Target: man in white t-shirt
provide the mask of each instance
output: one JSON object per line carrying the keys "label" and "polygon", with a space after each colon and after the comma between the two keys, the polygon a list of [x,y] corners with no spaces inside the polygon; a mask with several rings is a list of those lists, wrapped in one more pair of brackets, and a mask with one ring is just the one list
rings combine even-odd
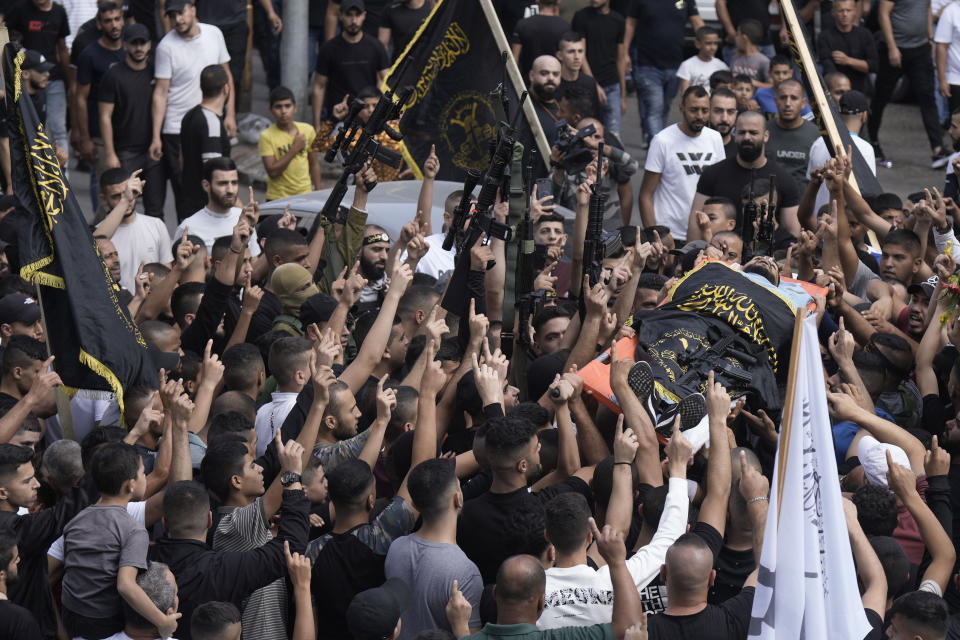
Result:
{"label": "man in white t-shirt", "polygon": [[105,170],[100,178],[99,198],[109,213],[97,226],[95,234],[105,236],[112,241],[117,250],[121,269],[120,285],[125,289],[135,292],[135,280],[140,264],[158,263],[169,263],[172,259],[170,235],[161,219],[136,213],[135,206],[143,184],[137,174],[129,176],[120,168]]}
{"label": "man in white t-shirt", "polygon": [[692,86],[684,92],[679,109],[681,117],[679,122],[664,129],[651,140],[646,160],[644,175],[639,194],[640,215],[644,227],[660,224],[669,227],[673,238],[680,244],[686,239],[690,210],[702,168],[725,159],[722,138],[718,132],[705,127],[709,119],[710,100],[706,90],[699,86]]}
{"label": "man in white t-shirt", "polygon": [[199,80],[202,71],[207,65],[220,64],[227,70],[229,92],[224,125],[231,137],[237,133],[234,102],[234,81],[230,73],[229,63],[230,59],[222,33],[217,27],[198,22],[193,0],[168,0],[165,6],[166,14],[173,27],[157,46],[155,58],[155,84],[152,107],[153,119],[153,134],[149,152],[154,161],[163,161],[164,180],[170,180],[176,201],[178,220],[182,220],[192,212],[187,210],[181,194],[180,142],[179,137],[181,121],[187,111],[201,102],[202,97]]}
{"label": "man in white t-shirt", "polygon": [[943,9],[936,27],[934,39],[936,46],[936,68],[938,80],[938,88],[940,95],[948,99],[951,113],[960,108],[960,5],[956,2],[951,2]]}
{"label": "man in white t-shirt", "polygon": [[[859,132],[866,122],[868,109],[868,101],[864,94],[854,89],[845,93],[840,99],[838,109],[846,127],[851,134],[851,138],[873,174],[876,175],[876,160],[873,146],[865,140],[859,137]],[[812,170],[824,166],[831,156],[822,137],[815,140],[811,146],[808,156],[808,165],[806,176],[809,181]],[[822,206],[829,203],[829,194],[826,184],[822,184],[817,194],[814,210],[814,216]]]}
{"label": "man in white t-shirt", "polygon": [[426,237],[425,239],[429,246],[427,253],[417,262],[416,272],[428,274],[439,280],[444,273],[453,271],[455,264],[455,253],[452,247],[449,251],[443,249],[442,245],[449,227],[452,222],[454,210],[459,203],[463,193],[463,190],[456,190],[448,195],[444,202],[443,223],[441,231]]}
{"label": "man in white t-shirt", "polygon": [[[231,158],[221,157],[209,160],[204,165],[204,174],[202,185],[208,196],[208,205],[182,221],[175,231],[173,239],[175,241],[187,231],[188,235],[200,237],[205,244],[208,252],[212,251],[214,241],[219,237],[231,236],[243,210],[236,205],[238,198],[238,174],[236,165]],[[257,257],[261,252],[255,230],[248,241],[251,257]]]}

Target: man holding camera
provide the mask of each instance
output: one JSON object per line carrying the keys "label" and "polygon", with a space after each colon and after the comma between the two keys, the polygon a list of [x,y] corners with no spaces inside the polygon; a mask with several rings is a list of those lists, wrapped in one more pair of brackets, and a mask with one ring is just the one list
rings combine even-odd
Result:
{"label": "man holding camera", "polygon": [[680,105],[680,121],[658,132],[651,141],[646,160],[644,176],[639,193],[639,204],[642,226],[647,227],[657,224],[668,226],[678,244],[682,244],[687,238],[688,221],[699,178],[704,167],[723,160],[725,156],[722,138],[718,132],[706,127],[710,111],[710,97],[701,86],[693,85],[684,92]]}
{"label": "man holding camera", "polygon": [[[576,131],[564,124],[565,130],[558,131],[557,144],[552,147],[551,161],[554,167],[552,176],[555,188],[555,202],[572,210],[577,209],[577,192],[579,185],[587,180],[587,166],[595,166],[599,144],[604,142],[603,153],[605,158],[603,174],[599,181],[600,190],[608,194],[602,227],[607,231],[619,229],[624,216],[628,221],[633,205],[630,177],[638,170],[638,162],[620,148],[610,143],[615,137],[606,138],[603,125],[595,118],[582,118],[577,124]],[[615,189],[617,193],[617,198],[608,197]]]}

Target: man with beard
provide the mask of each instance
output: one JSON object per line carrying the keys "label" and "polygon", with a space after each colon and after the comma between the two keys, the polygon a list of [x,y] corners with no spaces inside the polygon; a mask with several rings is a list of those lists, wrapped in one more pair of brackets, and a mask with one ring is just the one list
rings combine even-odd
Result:
{"label": "man with beard", "polygon": [[[181,164],[183,175],[196,177],[201,174],[204,162],[213,158],[230,156],[230,137],[224,126],[224,112],[229,99],[230,83],[226,72],[221,65],[209,65],[201,72],[199,81],[203,98],[200,103],[189,110],[184,116],[181,123]],[[182,190],[182,198],[187,211],[196,211],[206,204],[207,198],[199,181],[195,179],[183,181]]]}
{"label": "man with beard", "polygon": [[146,215],[162,218],[163,191],[165,187],[161,163],[150,158],[149,149],[152,135],[151,96],[154,80],[153,62],[149,57],[151,42],[148,28],[139,24],[129,24],[124,29],[124,47],[126,55],[123,63],[111,66],[101,79],[97,96],[100,128],[104,146],[103,161],[104,169],[121,168],[126,175],[142,169],[140,176],[146,183],[143,187],[143,204]]}
{"label": "man with beard", "polygon": [[11,640],[29,640],[41,637],[41,631],[37,621],[28,610],[9,601],[7,597],[8,588],[18,580],[18,565],[20,561],[16,535],[12,530],[4,529],[0,531],[0,637],[7,638]]}
{"label": "man with beard", "polygon": [[[534,484],[541,475],[540,443],[536,425],[518,414],[512,414],[504,417],[490,418],[482,428],[485,432],[484,447],[493,478],[489,491],[466,502],[458,520],[457,541],[462,550],[476,563],[485,584],[494,583],[500,563],[515,552],[517,540],[508,540],[514,518],[521,514],[542,511],[545,504],[558,495],[570,492],[581,493],[588,501],[593,498],[586,482],[575,474],[558,483],[544,488]],[[552,401],[556,405],[565,405],[572,393],[572,386],[564,379],[558,387],[562,395]],[[500,540],[501,544],[491,544],[491,540]]]}
{"label": "man with beard", "polygon": [[552,146],[557,137],[558,104],[556,97],[561,78],[561,65],[558,59],[551,55],[544,55],[535,59],[529,73],[530,89],[530,97],[540,123],[548,142]]}
{"label": "man with beard", "polygon": [[390,237],[382,227],[375,225],[366,225],[359,261],[361,273],[367,281],[359,297],[359,304],[374,305],[378,306],[386,283],[385,271],[390,245]]}
{"label": "man with beard", "polygon": [[97,178],[103,169],[103,141],[101,136],[98,100],[100,81],[110,66],[123,61],[127,57],[121,41],[124,17],[122,7],[112,2],[99,5],[97,16],[97,24],[101,34],[99,39],[88,45],[81,53],[78,60],[77,83],[73,107],[76,127],[78,132],[78,151],[80,158],[96,166],[96,170],[90,172],[90,187],[93,206],[97,207]]}
{"label": "man with beard", "polygon": [[[238,199],[238,172],[234,161],[226,156],[209,160],[204,164],[202,185],[208,196],[208,202],[206,206],[182,221],[176,230],[173,237],[174,241],[186,233],[199,237],[204,241],[208,252],[212,251],[214,241],[218,238],[231,235],[243,210],[236,206]],[[249,248],[252,256],[259,256],[261,250],[254,230],[249,240]]]}
{"label": "man with beard", "polygon": [[165,181],[170,180],[177,206],[177,219],[182,220],[192,213],[183,197],[181,186],[180,145],[181,120],[188,110],[201,102],[202,92],[199,79],[203,69],[212,64],[219,64],[227,71],[230,87],[224,123],[228,133],[232,135],[236,133],[233,80],[229,66],[230,59],[222,33],[217,27],[198,22],[193,0],[167,0],[165,7],[166,15],[173,27],[157,46],[155,61],[155,84],[152,107],[152,139],[149,149],[150,157],[156,161],[162,160]]}
{"label": "man with beard", "polygon": [[737,151],[735,142],[732,134],[735,121],[738,112],[737,108],[736,95],[729,89],[725,87],[719,87],[712,91],[710,98],[710,113],[708,127],[718,132],[721,136],[726,158],[734,157]]}
{"label": "man with beard", "polygon": [[710,99],[705,89],[697,85],[689,87],[684,93],[680,105],[680,121],[655,134],[651,141],[646,160],[644,175],[639,194],[640,214],[644,228],[658,223],[670,227],[671,235],[681,243],[688,234],[687,226],[692,201],[696,190],[696,181],[703,168],[724,158],[722,138],[719,133],[706,127],[710,110]]}
{"label": "man with beard", "polygon": [[770,137],[767,147],[769,155],[786,168],[801,189],[806,187],[808,178],[806,177],[809,151],[814,141],[820,138],[819,130],[816,125],[802,117],[802,113],[807,103],[801,83],[793,78],[789,78],[780,82],[775,89],[775,99],[777,112],[770,127]]}
{"label": "man with beard", "polygon": [[355,96],[366,87],[379,86],[385,76],[389,66],[389,60],[386,50],[377,38],[364,32],[363,27],[367,15],[363,0],[343,0],[339,6],[341,33],[325,42],[319,49],[312,90],[313,122],[315,129],[320,130],[324,111],[331,116],[335,105],[339,103],[348,95]]}
{"label": "man with beard", "polygon": [[789,172],[774,160],[765,156],[765,148],[769,135],[763,115],[755,111],[747,111],[740,114],[736,120],[734,137],[738,148],[737,155],[704,168],[699,178],[690,213],[687,241],[701,239],[699,229],[696,223],[696,212],[701,211],[708,197],[723,196],[735,202],[740,202],[742,189],[753,179],[767,179],[774,175],[777,192],[779,226],[797,238],[801,232],[797,216],[800,193]]}
{"label": "man with beard", "polygon": [[96,228],[97,235],[102,235],[112,241],[119,256],[121,286],[131,291],[135,290],[135,281],[141,264],[158,263],[169,263],[172,259],[170,238],[162,219],[138,214],[135,209],[136,201],[143,182],[135,175],[128,178],[121,168],[108,169],[101,175],[99,196],[104,207],[110,212]]}

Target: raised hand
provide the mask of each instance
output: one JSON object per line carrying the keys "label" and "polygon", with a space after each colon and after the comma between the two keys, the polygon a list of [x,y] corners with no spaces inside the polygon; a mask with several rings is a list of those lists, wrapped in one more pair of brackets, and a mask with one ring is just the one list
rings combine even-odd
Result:
{"label": "raised hand", "polygon": [[397,402],[395,389],[383,387],[390,375],[386,374],[377,382],[376,400],[377,412],[377,420],[386,423],[390,419],[392,412],[396,407]]}
{"label": "raised hand", "polygon": [[435,146],[432,143],[430,153],[424,162],[423,169],[424,180],[434,180],[439,172],[440,166],[440,162],[435,150]]}
{"label": "raised hand", "polygon": [[632,429],[624,429],[624,417],[622,413],[618,418],[616,425],[614,444],[614,457],[615,463],[633,463],[639,446],[639,442],[635,433]]}

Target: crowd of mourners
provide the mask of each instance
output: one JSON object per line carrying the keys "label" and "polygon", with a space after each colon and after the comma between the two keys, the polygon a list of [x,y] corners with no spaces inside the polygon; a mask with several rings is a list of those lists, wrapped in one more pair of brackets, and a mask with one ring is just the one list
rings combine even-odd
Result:
{"label": "crowd of mourners", "polygon": [[[854,146],[829,150],[815,128],[805,90],[765,1],[716,0],[720,25],[705,25],[693,0],[511,0],[494,3],[553,153],[527,203],[540,258],[526,313],[514,315],[515,278],[502,239],[442,249],[463,191],[445,193],[441,229],[430,222],[440,160],[433,152],[423,163],[419,198],[393,232],[367,221],[378,213],[368,196],[377,183],[410,174],[375,162],[358,171],[345,219],[310,227],[289,212],[262,216],[252,188],[243,191],[230,152],[248,38],[247,2],[23,0],[1,3],[10,38],[24,46],[21,80],[66,171],[91,178],[93,238],[120,298],[146,342],[159,384],[124,389],[123,397],[63,390],[35,287],[18,276],[15,195],[0,199],[0,639],[349,640],[484,638],[746,639],[750,624],[791,351],[768,349],[772,308],[754,309],[755,342],[743,339],[743,326],[691,299],[683,284],[703,273],[719,274],[728,290],[769,297],[789,318],[801,307],[816,315],[827,397],[838,477],[846,524],[870,638],[941,640],[960,637],[956,518],[960,513],[960,400],[959,155],[960,141],[960,1],[940,0],[798,0],[796,9],[811,31],[817,64]],[[379,82],[433,8],[431,0],[310,1],[311,123],[296,122],[294,92],[279,85],[280,2],[253,3],[253,38],[266,72],[273,124],[258,133],[269,201],[321,188],[321,153],[358,97],[372,113]],[[851,175],[855,162],[874,172],[895,162],[879,148],[881,115],[903,73],[918,99],[934,167],[947,171],[910,194],[862,195]],[[629,183],[641,165],[624,150],[622,118],[635,91],[647,150],[636,198]],[[584,249],[593,192],[605,194],[602,270],[592,279]],[[178,226],[171,237],[162,218],[168,182],[173,187]],[[0,169],[12,194],[9,144],[0,130]],[[696,56],[682,59],[687,23],[695,35]],[[512,206],[504,200],[489,213],[506,223]],[[449,288],[455,267],[466,275]]]}

